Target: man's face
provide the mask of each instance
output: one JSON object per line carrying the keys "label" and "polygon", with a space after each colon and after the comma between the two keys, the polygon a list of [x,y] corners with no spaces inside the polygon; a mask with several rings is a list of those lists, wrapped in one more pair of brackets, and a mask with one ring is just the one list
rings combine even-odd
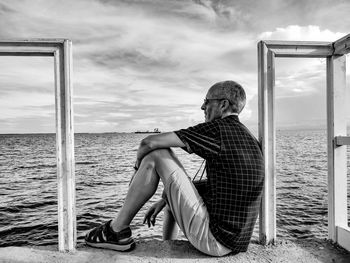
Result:
{"label": "man's face", "polygon": [[223,97],[218,96],[221,94],[216,94],[215,91],[216,90],[210,89],[207,94],[204,102],[201,107],[201,108],[204,112],[205,116],[205,122],[209,122],[222,117],[222,112],[220,109],[220,102]]}

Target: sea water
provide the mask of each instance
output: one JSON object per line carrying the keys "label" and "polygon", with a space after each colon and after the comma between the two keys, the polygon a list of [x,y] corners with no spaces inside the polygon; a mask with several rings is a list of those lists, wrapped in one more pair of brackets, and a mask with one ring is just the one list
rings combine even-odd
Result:
{"label": "sea water", "polygon": [[[21,134],[19,135],[0,135],[0,246],[41,245],[57,244],[57,192],[55,134]],[[277,236],[290,239],[327,238],[327,146],[325,130],[308,130],[306,131],[277,131]],[[101,134],[75,134],[76,206],[78,243],[83,242],[84,233],[91,228],[114,217],[122,205],[133,170],[138,144],[145,134],[122,133],[105,133]],[[161,239],[162,212],[155,226],[150,228],[143,224],[143,217],[149,206],[160,198],[162,190],[162,184],[155,195],[136,216],[132,225],[133,236],[138,240],[155,238]],[[203,160],[195,155],[190,155],[180,149],[174,150],[191,177],[195,175]],[[254,236],[258,235],[256,226]],[[348,167],[348,175],[350,170],[350,161]]]}

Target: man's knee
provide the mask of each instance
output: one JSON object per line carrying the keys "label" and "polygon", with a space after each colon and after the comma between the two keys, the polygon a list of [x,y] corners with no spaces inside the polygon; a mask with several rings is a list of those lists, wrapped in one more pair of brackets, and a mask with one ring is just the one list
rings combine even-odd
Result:
{"label": "man's knee", "polygon": [[147,155],[146,154],[142,160],[142,164],[145,165],[150,168],[155,168],[156,164],[168,155],[169,156],[171,149],[169,148],[167,149],[159,149],[149,152]]}
{"label": "man's knee", "polygon": [[166,148],[162,149],[157,149],[152,151],[145,156],[144,159],[156,161],[160,159],[165,158],[170,155],[171,157],[174,154],[170,148]]}
{"label": "man's knee", "polygon": [[176,156],[176,154],[169,148],[165,148],[163,149],[158,149],[151,152],[147,154],[144,158],[142,162],[144,161],[147,163],[151,163],[155,165],[154,169],[155,168],[158,174],[163,182],[164,184],[165,177],[167,177],[180,168],[180,169],[184,170],[184,169],[181,163]]}

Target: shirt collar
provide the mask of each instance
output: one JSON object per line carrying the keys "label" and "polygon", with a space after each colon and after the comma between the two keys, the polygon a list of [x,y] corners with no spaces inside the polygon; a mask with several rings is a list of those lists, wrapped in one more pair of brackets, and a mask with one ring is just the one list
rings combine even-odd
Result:
{"label": "shirt collar", "polygon": [[222,118],[225,118],[229,116],[234,116],[238,117],[238,113],[231,113]]}

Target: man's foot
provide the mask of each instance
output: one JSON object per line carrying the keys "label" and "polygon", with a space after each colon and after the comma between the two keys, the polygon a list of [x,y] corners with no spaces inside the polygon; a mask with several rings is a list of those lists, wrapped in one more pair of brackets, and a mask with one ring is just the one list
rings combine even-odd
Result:
{"label": "man's foot", "polygon": [[118,232],[116,232],[111,228],[110,224],[112,220],[108,221],[108,222],[96,227],[88,232],[85,237],[85,241],[87,245],[98,248],[103,248],[115,250],[120,251],[126,251],[131,250],[135,247],[135,243],[131,235],[131,230],[129,227],[122,230]]}

